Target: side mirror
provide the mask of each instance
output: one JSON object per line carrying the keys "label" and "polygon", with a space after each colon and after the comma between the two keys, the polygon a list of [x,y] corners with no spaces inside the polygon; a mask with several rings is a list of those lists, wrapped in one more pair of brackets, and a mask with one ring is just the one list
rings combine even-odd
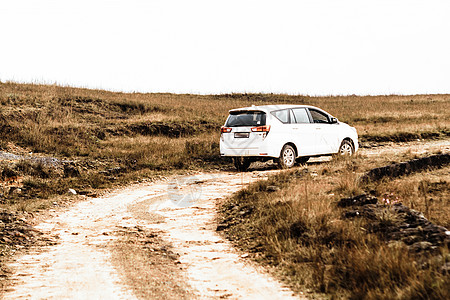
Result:
{"label": "side mirror", "polygon": [[333,124],[334,124],[338,123],[338,119],[334,117],[331,117],[330,119],[330,123]]}

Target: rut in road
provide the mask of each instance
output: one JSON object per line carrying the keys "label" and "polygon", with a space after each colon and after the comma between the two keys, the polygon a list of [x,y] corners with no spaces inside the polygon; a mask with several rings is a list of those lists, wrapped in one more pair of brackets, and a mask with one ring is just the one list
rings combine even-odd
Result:
{"label": "rut in road", "polygon": [[[193,176],[182,176],[174,178],[170,181],[131,187],[106,197],[87,200],[79,203],[72,208],[38,225],[38,229],[60,236],[57,245],[46,247],[22,256],[9,266],[16,270],[11,280],[15,283],[4,296],[4,299],[131,299],[136,298],[132,288],[126,285],[124,276],[111,262],[110,246],[117,237],[114,233],[119,228],[142,228],[150,230],[160,230],[162,238],[172,244],[174,252],[178,253],[181,265],[185,271],[186,285],[190,286],[189,297],[206,299],[219,298],[287,299],[292,298],[292,292],[253,264],[241,258],[238,252],[225,240],[216,233],[214,220],[216,201],[229,195],[251,182],[262,178],[275,171],[264,171],[243,174],[233,173],[200,174]],[[162,217],[157,220],[147,217],[144,212]]]}

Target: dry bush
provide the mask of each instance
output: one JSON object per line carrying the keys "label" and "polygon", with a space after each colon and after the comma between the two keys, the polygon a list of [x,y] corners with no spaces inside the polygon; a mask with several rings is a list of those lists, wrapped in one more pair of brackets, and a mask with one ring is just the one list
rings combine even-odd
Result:
{"label": "dry bush", "polygon": [[398,197],[401,202],[410,207],[416,210],[423,212],[425,216],[433,222],[450,229],[450,221],[449,217],[450,213],[450,166],[445,168],[422,172],[417,173],[410,176],[405,176],[398,178],[384,180],[375,187],[378,194],[391,193]]}
{"label": "dry bush", "polygon": [[450,295],[449,291],[447,287],[450,282],[450,275],[440,272],[441,266],[445,264],[445,257],[448,256],[447,250],[443,250],[443,255],[434,260],[427,266],[420,266],[414,258],[403,245],[399,244],[388,245],[376,244],[375,247],[366,248],[364,247],[349,249],[347,253],[340,253],[333,260],[330,275],[330,279],[334,285],[349,291],[348,295],[350,299],[447,299]]}
{"label": "dry bush", "polygon": [[[442,255],[435,258],[418,257],[411,253],[400,243],[387,244],[381,237],[367,233],[366,219],[356,219],[350,220],[342,218],[343,211],[335,205],[339,198],[355,195],[365,189],[358,182],[358,176],[367,171],[370,165],[379,164],[393,157],[378,158],[375,162],[368,163],[367,158],[359,156],[352,159],[338,159],[327,163],[308,166],[309,172],[302,170],[289,171],[270,178],[265,182],[258,182],[237,193],[220,208],[219,228],[240,249],[250,252],[252,257],[262,264],[271,266],[274,273],[289,284],[294,290],[303,291],[309,289],[317,293],[325,293],[337,298],[362,299],[446,299],[450,296],[447,288],[450,278],[441,268],[450,258],[447,249],[442,249]],[[385,182],[374,192],[381,195],[388,189],[400,193],[401,183],[408,179],[420,184],[414,177],[423,178],[419,173],[409,178],[400,178],[399,183]],[[393,221],[387,212],[378,222],[387,224]],[[436,178],[449,170],[436,170]],[[448,214],[443,213],[441,220],[448,221]],[[398,155],[411,156],[414,154],[404,153]],[[277,185],[279,190],[267,187]],[[431,176],[428,186],[434,181]],[[406,182],[405,194],[409,186]]]}

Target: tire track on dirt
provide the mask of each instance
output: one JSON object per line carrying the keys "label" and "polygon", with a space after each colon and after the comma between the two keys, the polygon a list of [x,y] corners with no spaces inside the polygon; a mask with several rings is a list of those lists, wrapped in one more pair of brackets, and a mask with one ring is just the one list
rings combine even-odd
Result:
{"label": "tire track on dirt", "polygon": [[177,177],[175,182],[161,182],[143,186],[133,186],[105,197],[87,200],[79,203],[66,211],[38,225],[37,229],[59,237],[57,245],[33,250],[29,253],[18,257],[8,266],[16,271],[10,280],[14,283],[4,295],[4,299],[130,299],[136,298],[131,287],[126,285],[122,274],[111,262],[111,246],[118,237],[115,233],[121,228],[140,228],[154,232],[161,232],[161,238],[172,245],[173,249],[179,256],[179,262],[186,274],[187,286],[193,287],[189,293],[194,298],[251,298],[266,299],[289,298],[292,293],[289,289],[284,288],[261,269],[241,258],[239,253],[225,240],[216,233],[214,219],[217,202],[251,182],[258,180],[275,171],[258,171],[253,173],[231,173],[199,174],[193,177]]}
{"label": "tire track on dirt", "polygon": [[[232,247],[230,243],[217,234],[215,219],[217,202],[233,192],[237,191],[250,182],[278,171],[267,171],[254,173],[201,175],[196,176],[196,181],[188,181],[176,186],[177,193],[172,191],[172,195],[183,195],[191,199],[170,198],[171,192],[168,193],[169,199],[161,199],[150,206],[150,211],[165,217],[165,222],[148,225],[152,228],[161,230],[165,233],[161,236],[171,243],[175,251],[180,255],[179,260],[186,267],[189,283],[196,291],[197,297],[215,299],[219,298],[270,299],[287,299],[294,298],[290,290],[281,286],[279,282],[270,277],[259,267],[241,258],[240,254]],[[187,207],[179,206],[181,200],[193,204]],[[201,182],[200,186],[197,182]]]}
{"label": "tire track on dirt", "polygon": [[110,262],[111,255],[106,246],[115,238],[111,233],[116,230],[122,219],[128,204],[156,192],[164,190],[164,185],[150,187],[138,188],[132,187],[107,197],[92,199],[78,203],[68,210],[39,224],[36,228],[51,235],[59,237],[57,245],[32,250],[27,254],[17,258],[9,267],[15,271],[11,279],[12,285],[3,296],[4,299],[128,299],[134,299],[133,294],[121,284],[121,278]]}

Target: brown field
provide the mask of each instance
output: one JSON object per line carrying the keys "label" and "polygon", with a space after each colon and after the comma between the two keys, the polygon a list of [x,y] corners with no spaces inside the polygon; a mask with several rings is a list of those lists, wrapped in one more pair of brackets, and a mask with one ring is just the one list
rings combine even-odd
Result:
{"label": "brown field", "polygon": [[[227,164],[218,155],[219,128],[224,123],[229,109],[249,105],[285,103],[310,104],[318,106],[357,128],[362,144],[448,137],[450,133],[450,95],[380,96],[313,97],[266,94],[191,95],[122,93],[47,85],[0,83],[0,150],[23,154],[31,152],[75,161],[81,171],[79,177],[62,180],[57,170],[34,166],[27,168],[28,173],[18,170],[10,174],[26,175],[26,180],[33,189],[46,184],[45,193],[37,192],[40,196],[58,195],[66,191],[69,184],[76,189],[88,190],[106,187],[135,180],[181,170],[220,168]],[[104,170],[121,168],[114,176],[106,176]],[[9,175],[3,172],[3,180]],[[40,170],[32,171],[35,167]]]}
{"label": "brown field", "polygon": [[[238,248],[249,253],[252,258],[270,269],[296,291],[309,292],[319,297],[333,296],[354,299],[449,299],[450,275],[440,269],[450,258],[449,250],[443,247],[439,255],[412,254],[402,243],[387,243],[375,234],[368,234],[366,219],[343,219],[343,210],[336,205],[341,198],[356,195],[373,188],[373,184],[366,186],[358,182],[358,178],[374,164],[383,165],[386,159],[399,157],[371,159],[360,154],[351,159],[333,160],[327,163],[316,164],[279,174],[266,181],[261,181],[238,193],[221,206],[218,222],[226,227],[224,233]],[[449,189],[450,171],[448,166],[442,169],[436,169],[394,179],[386,179],[376,186],[375,193],[380,200],[384,193],[394,194],[403,203],[425,212],[425,216],[437,224],[448,226],[450,221]],[[379,222],[391,223],[389,207],[385,207],[387,212]],[[414,158],[412,154],[402,153],[403,159]],[[425,184],[428,188],[424,195],[420,186]]]}
{"label": "brown field", "polygon": [[[218,151],[219,130],[226,118],[229,109],[251,105],[284,103],[307,104],[318,106],[357,128],[363,147],[388,142],[402,142],[420,139],[448,139],[450,134],[450,95],[376,96],[351,96],[319,97],[261,94],[192,95],[124,93],[47,85],[0,83],[0,150],[26,156],[31,152],[37,157],[53,157],[67,162],[51,165],[30,161],[1,161],[0,208],[17,212],[44,209],[68,198],[67,190],[73,187],[79,194],[94,195],[102,189],[185,171],[230,169],[230,162],[220,159]],[[414,158],[414,154],[406,152],[381,157],[366,157],[359,155],[350,160],[334,160],[328,163],[308,165],[308,174],[284,173],[241,192],[224,205],[222,218],[230,217],[236,221],[227,234],[242,249],[250,252],[257,261],[270,266],[296,290],[307,288],[315,292],[359,299],[364,296],[370,299],[391,298],[407,299],[428,298],[443,299],[448,296],[449,276],[438,272],[435,266],[449,260],[448,250],[443,249],[440,258],[427,262],[427,267],[417,264],[417,258],[406,253],[401,245],[388,245],[361,229],[364,221],[343,221],[335,203],[339,198],[357,194],[366,188],[357,182],[358,176],[369,169],[392,162]],[[444,226],[449,226],[448,184],[450,171],[446,168],[380,182],[375,188],[379,195],[388,192],[399,196],[404,204],[423,211],[430,220]],[[231,206],[252,212],[238,218],[228,211]],[[268,185],[280,186],[279,191],[269,193],[266,189]],[[11,186],[21,187],[20,193],[12,192]],[[71,172],[64,171],[63,164],[71,166]]]}

